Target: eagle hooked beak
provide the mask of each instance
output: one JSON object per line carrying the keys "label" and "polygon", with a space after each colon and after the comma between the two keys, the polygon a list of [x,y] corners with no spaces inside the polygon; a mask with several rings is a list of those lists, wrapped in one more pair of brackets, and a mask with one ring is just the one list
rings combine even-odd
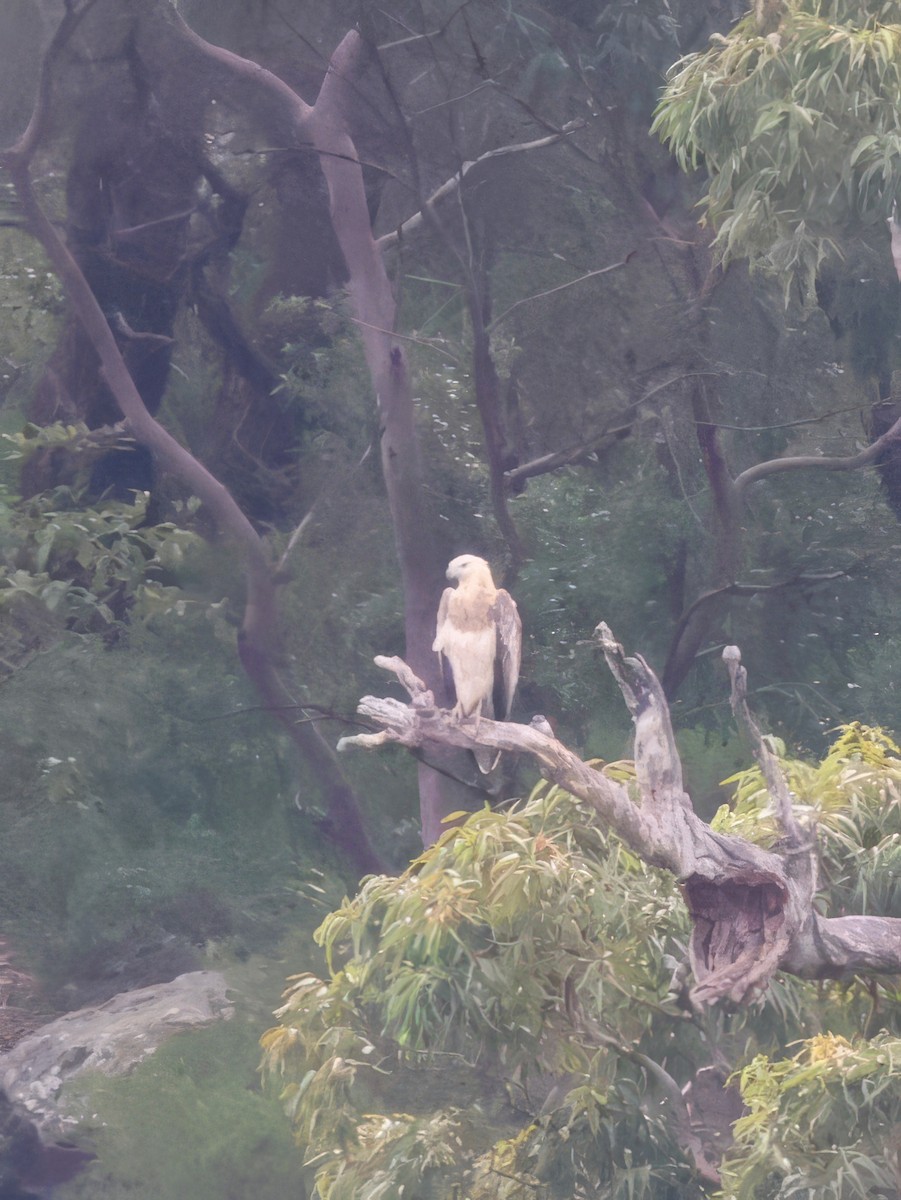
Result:
{"label": "eagle hooked beak", "polygon": [[475,564],[482,563],[487,567],[487,563],[475,556],[471,555],[461,555],[450,561],[446,571],[446,579],[453,581],[459,581],[463,579],[464,572]]}

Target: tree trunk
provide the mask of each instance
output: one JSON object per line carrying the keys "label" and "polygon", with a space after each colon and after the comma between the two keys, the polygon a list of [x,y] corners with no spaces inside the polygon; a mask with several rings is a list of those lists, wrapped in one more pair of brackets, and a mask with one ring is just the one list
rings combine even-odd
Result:
{"label": "tree trunk", "polygon": [[[360,333],[380,420],[381,461],[393,524],[403,587],[406,654],[439,695],[443,688],[437,658],[431,650],[446,558],[435,522],[430,519],[431,506],[420,455],[409,372],[402,340],[394,336],[395,302],[381,252],[373,237],[358,153],[347,129],[346,114],[353,99],[353,83],[363,66],[364,43],[357,32],[348,33],[334,52],[315,104],[311,107],[277,76],[240,56],[202,40],[170,9],[154,8],[153,19],[142,24],[142,49],[161,69],[170,62],[180,63],[206,97],[215,93],[225,104],[238,105],[285,145],[316,147],[328,190],[332,225],[345,262],[351,305]],[[484,793],[469,785],[474,773],[469,756],[440,750],[437,773],[424,764],[420,767],[420,806],[425,841],[435,840],[446,814],[483,803]]]}
{"label": "tree trunk", "polygon": [[329,805],[330,830],[361,873],[379,870],[384,866],[367,838],[353,792],[345,781],[334,755],[315,727],[292,719],[289,712],[296,707],[275,668],[280,656],[274,573],[266,548],[254,528],[223,485],[154,419],[135,384],[107,317],[78,262],[38,203],[30,177],[30,165],[45,132],[54,67],[59,55],[81,17],[94,4],[88,3],[78,9],[70,8],[44,58],[38,99],[28,130],[2,157],[14,184],[31,232],[38,238],[63,285],[74,312],[99,363],[99,375],[125,419],[129,431],[161,467],[179,478],[208,508],[224,534],[234,541],[244,561],[247,587],[245,610],[238,643],[241,661],[262,696],[264,706],[278,717],[311,765]]}

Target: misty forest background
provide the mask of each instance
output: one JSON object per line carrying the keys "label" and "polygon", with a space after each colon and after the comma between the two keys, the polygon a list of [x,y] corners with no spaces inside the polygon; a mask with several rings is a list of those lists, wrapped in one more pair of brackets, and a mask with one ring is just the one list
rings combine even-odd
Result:
{"label": "misty forest background", "polygon": [[[363,694],[390,690],[375,654],[408,655],[419,608],[433,621],[448,560],[465,551],[483,555],[518,602],[525,632],[516,721],[544,713],[559,739],[586,758],[629,759],[631,722],[591,635],[600,619],[663,680],[695,809],[709,820],[732,793],[720,783],[750,764],[730,714],[721,647],[740,645],[754,711],[792,759],[821,760],[843,724],[901,730],[897,624],[901,571],[901,448],[865,452],[901,416],[899,288],[889,237],[898,153],[862,143],[883,115],[853,106],[813,150],[803,140],[817,118],[747,96],[691,146],[677,109],[651,130],[666,72],[682,55],[720,45],[740,17],[746,43],[778,49],[783,8],[854,22],[854,4],[743,5],[736,0],[333,0],[179,0],[178,14],[202,38],[266,67],[312,105],[335,47],[356,28],[363,48],[340,104],[364,178],[366,207],[397,305],[395,327],[415,415],[416,491],[386,492],[385,426],[317,152],[293,145],[278,106],[245,90],[193,87],[188,58],[166,75],[163,0],[96,0],[53,65],[50,110],[31,168],[36,195],[86,275],[148,409],[230,491],[274,565],[279,644],[269,647],[284,693],[266,689],[235,650],[247,598],[242,552],[188,483],[131,442],[94,352],[9,180],[0,194],[0,905],[4,942],[33,984],[4,999],[23,1016],[66,1011],[203,966],[224,970],[240,1001],[235,1021],[176,1041],[127,1079],[97,1082],[89,1103],[100,1162],[58,1196],[283,1197],[314,1187],[273,1088],[259,1088],[259,1043],[288,974],[327,969],[312,932],[368,869],[402,872],[422,850],[422,821],[496,800],[472,789],[431,800],[416,760],[400,749],[332,755]],[[528,1188],[472,1195],[626,1195],[693,1195],[715,1186],[683,1165],[666,1175],[667,1152],[623,1115],[596,1183],[533,1149]],[[4,0],[0,21],[0,144],[13,145],[32,114],[42,50],[70,6],[50,0]],[[727,1047],[733,1068],[813,1030],[786,991]],[[872,1010],[895,1011],[893,984],[864,982],[828,999],[851,1032],[873,1033]],[[771,189],[724,168],[736,129],[767,144]],[[378,1160],[384,1192],[354,1176],[320,1178],[334,1197],[396,1195],[398,1165]],[[403,1195],[455,1196],[438,1152]],[[495,786],[504,798],[527,798],[539,776],[518,760]],[[412,1083],[393,1109],[426,1113],[441,1100],[432,1082]],[[436,1076],[459,1111],[475,1102],[456,1064]],[[535,1113],[512,1115],[492,1098],[493,1138],[529,1125]],[[697,1030],[685,1035],[680,1085],[711,1046]],[[764,1171],[742,1195],[784,1196]],[[815,469],[809,457],[861,460],[857,469]],[[901,916],[893,884],[884,884],[878,911]],[[901,21],[898,4],[881,4],[881,20]]]}

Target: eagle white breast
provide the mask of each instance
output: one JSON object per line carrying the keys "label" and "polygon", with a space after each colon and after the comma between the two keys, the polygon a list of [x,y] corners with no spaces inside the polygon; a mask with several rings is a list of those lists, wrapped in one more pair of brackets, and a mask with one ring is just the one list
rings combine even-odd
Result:
{"label": "eagle white breast", "polygon": [[[457,587],[445,589],[441,599],[433,648],[449,668],[455,700],[453,712],[459,717],[485,717],[505,720],[509,715],[518,679],[521,655],[521,623],[515,602],[506,590],[496,588],[487,561],[472,555],[463,555],[452,560],[447,569],[447,578],[457,582]],[[480,768],[487,773],[498,759],[495,751],[483,751],[475,754]]]}

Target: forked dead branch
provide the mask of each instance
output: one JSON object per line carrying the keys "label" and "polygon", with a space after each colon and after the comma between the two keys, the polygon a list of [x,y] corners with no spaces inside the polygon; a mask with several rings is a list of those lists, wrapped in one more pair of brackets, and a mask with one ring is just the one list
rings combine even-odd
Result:
{"label": "forked dead branch", "polygon": [[411,697],[408,705],[394,698],[363,697],[358,711],[381,727],[380,732],[341,739],[339,749],[354,745],[372,749],[391,742],[418,749],[438,745],[470,749],[484,747],[531,756],[545,777],[590,805],[601,822],[647,862],[678,876],[691,918],[690,964],[694,974],[692,1001],[700,1006],[724,999],[741,1005],[762,994],[777,970],[807,978],[837,978],[856,974],[901,972],[901,919],[863,916],[830,917],[816,911],[816,835],[797,821],[785,778],[747,706],[745,674],[737,647],[727,647],[724,656],[732,679],[732,709],[760,765],[783,836],[771,850],[715,831],[695,813],[685,787],[668,707],[659,680],[641,656],[628,657],[603,622],[594,633],[635,723],[635,784],[615,781],[584,761],[554,737],[545,718],[535,717],[529,725],[486,720],[462,721],[436,706],[432,694],[401,659],[379,657],[376,663],[394,674]]}

